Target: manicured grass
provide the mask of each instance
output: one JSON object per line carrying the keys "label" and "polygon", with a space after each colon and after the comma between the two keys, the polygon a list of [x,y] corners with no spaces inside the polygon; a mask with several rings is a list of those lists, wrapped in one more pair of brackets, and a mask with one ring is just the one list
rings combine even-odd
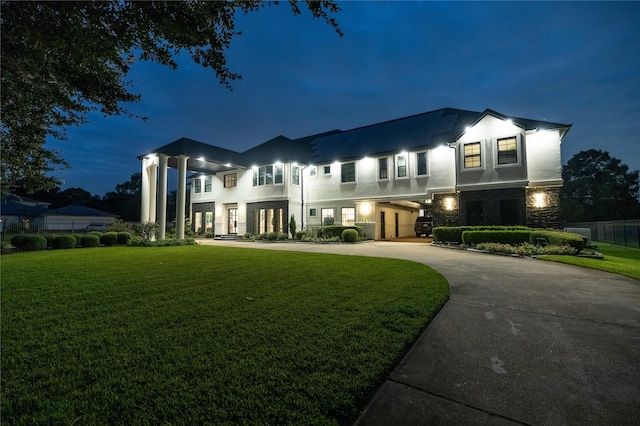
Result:
{"label": "manicured grass", "polygon": [[24,253],[2,256],[1,320],[2,338],[2,424],[20,425],[65,424],[350,424],[380,383],[448,298],[449,286],[441,275],[421,264],[401,260],[205,246],[147,248],[117,247]]}
{"label": "manicured grass", "polygon": [[583,258],[572,256],[557,256],[553,255],[547,256],[541,256],[540,259],[564,263],[591,268],[614,273],[640,280],[640,249],[631,248],[603,243],[594,243],[598,247],[594,249],[587,248],[582,251],[585,253],[596,251],[604,255],[604,259],[601,260],[597,259]]}

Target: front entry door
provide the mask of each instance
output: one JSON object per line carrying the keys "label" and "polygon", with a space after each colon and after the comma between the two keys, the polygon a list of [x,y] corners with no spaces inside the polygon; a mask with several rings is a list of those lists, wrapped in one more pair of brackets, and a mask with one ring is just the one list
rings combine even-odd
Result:
{"label": "front entry door", "polygon": [[238,209],[236,208],[229,208],[228,211],[228,233],[231,234],[237,234],[238,230],[237,229]]}
{"label": "front entry door", "polygon": [[385,220],[385,212],[383,211],[382,210],[380,218],[381,226],[381,239],[385,239],[386,237],[385,229],[386,225]]}

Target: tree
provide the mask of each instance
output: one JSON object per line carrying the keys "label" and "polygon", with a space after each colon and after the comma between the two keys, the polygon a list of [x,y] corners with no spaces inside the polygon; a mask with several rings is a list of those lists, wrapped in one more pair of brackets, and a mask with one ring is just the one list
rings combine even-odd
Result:
{"label": "tree", "polygon": [[564,220],[570,222],[625,219],[638,218],[640,210],[639,192],[640,188],[639,171],[630,171],[627,165],[621,164],[621,160],[612,157],[605,151],[591,149],[587,151],[582,151],[572,157],[563,168],[563,175],[564,183],[561,193],[561,214]]}
{"label": "tree", "polygon": [[138,172],[131,175],[130,180],[121,184],[116,185],[115,191],[107,192],[102,199],[103,210],[119,215],[124,221],[136,221],[140,220],[141,197],[142,177],[142,173]]}
{"label": "tree", "polygon": [[[125,114],[133,117],[121,104],[138,101],[141,95],[130,92],[132,84],[125,79],[135,60],[153,61],[175,69],[174,54],[187,51],[195,62],[214,71],[220,83],[230,88],[230,82],[241,77],[227,67],[225,55],[233,37],[240,34],[235,28],[234,21],[236,12],[247,13],[261,9],[266,3],[260,0],[152,2],[138,2],[117,0],[82,2],[47,2],[29,1],[21,2],[1,0],[1,73],[2,95],[0,117],[2,193],[8,192],[19,185],[31,192],[60,185],[60,179],[49,174],[69,167],[59,153],[44,147],[47,136],[64,140],[66,127],[85,123],[89,111],[99,111],[106,116]],[[331,14],[340,10],[333,0],[305,1],[314,18],[322,18],[342,34]],[[289,0],[293,13],[300,14],[299,2]]]}

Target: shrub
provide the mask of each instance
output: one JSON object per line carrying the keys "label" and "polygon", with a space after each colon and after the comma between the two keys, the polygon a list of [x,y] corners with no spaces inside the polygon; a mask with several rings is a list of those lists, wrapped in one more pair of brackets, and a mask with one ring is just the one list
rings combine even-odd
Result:
{"label": "shrub", "polygon": [[47,247],[47,240],[44,236],[38,235],[25,235],[22,244],[22,249],[30,251],[36,251],[45,250]]}
{"label": "shrub", "polygon": [[148,221],[140,225],[140,235],[144,241],[150,241],[155,238],[160,226],[157,222],[152,222]]}
{"label": "shrub", "polygon": [[523,231],[527,230],[531,231],[531,228],[524,226],[459,226],[455,227],[437,227],[433,228],[433,237],[434,241],[439,242],[453,243],[462,244],[463,242],[462,234],[467,231],[476,231],[491,230],[495,231],[502,230]]}
{"label": "shrub", "polygon": [[296,236],[296,232],[297,226],[294,215],[292,215],[290,219],[289,228],[292,238],[295,238]]}
{"label": "shrub", "polygon": [[279,241],[288,240],[289,237],[288,234],[284,233],[278,233],[277,236],[277,240]]}
{"label": "shrub", "polygon": [[298,240],[303,240],[307,235],[308,234],[304,231],[297,231],[295,237]]}
{"label": "shrub", "polygon": [[130,232],[133,230],[131,224],[125,222],[121,219],[115,219],[113,223],[107,228],[108,231],[121,233],[119,232]]}
{"label": "shrub", "polygon": [[105,232],[100,238],[100,244],[107,246],[112,246],[116,244],[117,242],[117,233],[115,232]]}
{"label": "shrub", "polygon": [[82,234],[71,234],[76,240],[76,246],[74,247],[80,247],[81,245]]}
{"label": "shrub", "polygon": [[76,238],[72,235],[60,235],[53,240],[53,248],[60,249],[65,249],[74,248],[77,244]]}
{"label": "shrub", "polygon": [[249,232],[247,232],[242,236],[242,240],[253,241],[256,239],[256,236],[253,234]]}
{"label": "shrub", "polygon": [[17,248],[22,248],[25,235],[21,235],[23,234],[19,235],[16,235],[12,237],[10,241],[13,246]]}
{"label": "shrub", "polygon": [[118,232],[117,235],[117,244],[127,245],[130,240],[131,240],[132,236],[129,232]]}
{"label": "shrub", "polygon": [[194,238],[178,239],[168,239],[153,241],[146,241],[141,238],[133,238],[129,243],[130,246],[141,247],[156,247],[177,246],[194,245],[198,245]]}
{"label": "shrub", "polygon": [[539,238],[543,238],[547,241],[549,245],[566,245],[574,248],[579,252],[586,246],[586,239],[580,235],[562,231],[551,231],[538,230],[531,232],[530,241],[533,244],[537,244]]}
{"label": "shrub", "polygon": [[45,237],[47,242],[47,247],[53,247],[54,240],[58,237],[58,235],[52,234],[43,234],[43,237]]}
{"label": "shrub", "polygon": [[475,245],[479,243],[491,242],[514,245],[529,242],[531,231],[521,230],[484,230],[478,231],[475,230],[471,231],[464,231],[462,234],[463,243],[469,245]]}
{"label": "shrub", "polygon": [[363,230],[361,226],[354,226],[332,225],[321,227],[315,229],[318,238],[323,239],[331,239],[336,237],[341,238],[342,234],[345,229],[351,229],[355,230],[360,238],[364,237]]}
{"label": "shrub", "polygon": [[342,233],[342,240],[345,242],[356,242],[358,239],[358,232],[354,229],[345,229]]}
{"label": "shrub", "polygon": [[100,238],[96,235],[88,234],[86,234],[81,237],[81,246],[84,247],[95,247],[99,246],[100,242]]}
{"label": "shrub", "polygon": [[86,235],[90,235],[97,236],[99,239],[103,234],[103,232],[97,231],[92,231],[85,234]]}

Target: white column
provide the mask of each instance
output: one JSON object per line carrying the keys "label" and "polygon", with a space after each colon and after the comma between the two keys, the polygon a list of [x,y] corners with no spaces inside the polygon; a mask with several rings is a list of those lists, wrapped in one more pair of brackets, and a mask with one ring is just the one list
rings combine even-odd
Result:
{"label": "white column", "polygon": [[143,223],[149,221],[150,190],[148,170],[147,171],[148,159],[143,157],[142,162],[142,168],[141,173],[142,182],[141,195],[141,205],[140,222]]}
{"label": "white column", "polygon": [[157,186],[157,163],[154,158],[154,163],[149,165],[148,169],[149,177],[149,219],[152,223],[157,221],[156,212]]}
{"label": "white column", "polygon": [[176,209],[176,239],[183,239],[185,230],[185,213],[186,191],[186,182],[187,162],[188,156],[182,155],[178,155],[178,175]]}
{"label": "white column", "polygon": [[167,205],[167,181],[168,159],[167,155],[161,154],[159,156],[159,171],[158,208],[157,215],[158,213],[158,220],[160,228],[158,232],[158,237],[160,240],[165,239],[166,229]]}

